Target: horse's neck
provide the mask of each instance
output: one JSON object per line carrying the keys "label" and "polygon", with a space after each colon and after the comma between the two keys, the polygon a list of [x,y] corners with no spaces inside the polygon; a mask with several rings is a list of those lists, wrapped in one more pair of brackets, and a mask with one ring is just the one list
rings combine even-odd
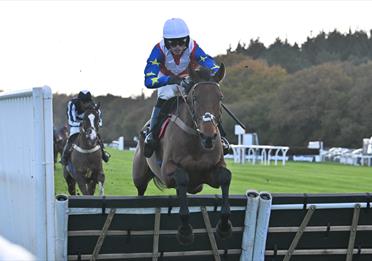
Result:
{"label": "horse's neck", "polygon": [[94,147],[95,146],[97,145],[92,146],[88,146],[88,145],[83,135],[83,134],[80,133],[77,138],[75,142],[76,145],[83,149],[90,149]]}
{"label": "horse's neck", "polygon": [[[194,125],[191,113],[191,109],[188,104],[184,103],[180,103],[178,108],[176,108],[176,115],[189,127],[194,128]],[[178,111],[178,115],[177,113]]]}

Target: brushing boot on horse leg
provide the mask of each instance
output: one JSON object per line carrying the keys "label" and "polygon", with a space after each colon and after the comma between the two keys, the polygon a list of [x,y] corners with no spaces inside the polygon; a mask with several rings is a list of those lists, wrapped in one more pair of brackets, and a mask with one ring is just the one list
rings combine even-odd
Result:
{"label": "brushing boot on horse leg", "polygon": [[71,135],[68,139],[62,153],[60,163],[63,165],[67,165],[69,159],[72,151],[72,146],[74,142],[78,135],[78,133],[74,133],[76,134]]}
{"label": "brushing boot on horse leg", "polygon": [[230,149],[230,145],[226,137],[226,134],[222,126],[222,124],[220,121],[218,124],[218,128],[220,132],[221,138],[221,142],[223,147],[223,151],[224,155],[228,154]]}
{"label": "brushing boot on horse leg", "polygon": [[98,138],[98,142],[101,148],[102,156],[102,160],[107,163],[109,160],[111,156],[109,153],[104,150],[104,145],[100,135],[97,132]]}
{"label": "brushing boot on horse leg", "polygon": [[189,182],[189,177],[187,172],[181,168],[177,168],[174,174],[174,179],[176,184],[177,196],[179,200],[180,208],[179,212],[181,221],[181,225],[178,229],[177,235],[177,239],[181,245],[187,245],[191,244],[194,240],[194,235],[192,229],[192,227],[189,223],[189,212],[187,198],[187,190]]}

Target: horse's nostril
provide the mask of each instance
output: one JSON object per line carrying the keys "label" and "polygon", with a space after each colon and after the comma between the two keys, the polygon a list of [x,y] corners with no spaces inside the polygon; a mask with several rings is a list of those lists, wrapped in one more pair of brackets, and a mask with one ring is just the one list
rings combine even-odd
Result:
{"label": "horse's nostril", "polygon": [[212,139],[213,138],[209,137],[205,140],[206,147],[210,148],[212,145]]}

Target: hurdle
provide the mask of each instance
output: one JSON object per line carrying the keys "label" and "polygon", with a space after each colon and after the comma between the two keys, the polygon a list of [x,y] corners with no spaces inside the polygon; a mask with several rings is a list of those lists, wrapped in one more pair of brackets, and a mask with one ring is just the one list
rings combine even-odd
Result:
{"label": "hurdle", "polygon": [[[178,201],[175,196],[123,197],[96,197],[86,196],[60,197],[59,199],[65,207],[63,213],[68,213],[65,230],[67,242],[61,244],[64,248],[63,260],[97,260],[101,259],[150,260],[222,260],[294,260],[357,260],[369,260],[372,256],[372,222],[371,197],[369,193],[361,194],[272,194],[258,191],[256,198],[262,198],[263,203],[258,203],[256,208],[247,196],[231,196],[230,202],[233,231],[231,238],[222,241],[215,233],[215,227],[218,221],[221,202],[221,196],[189,196],[190,219],[195,237],[194,243],[188,246],[181,246],[176,239],[177,228],[179,224]],[[244,229],[250,224],[247,214],[253,214],[256,223],[249,230]],[[254,236],[246,236],[246,232],[253,232]],[[251,259],[245,257],[251,255]],[[259,210],[261,204],[261,215]]]}

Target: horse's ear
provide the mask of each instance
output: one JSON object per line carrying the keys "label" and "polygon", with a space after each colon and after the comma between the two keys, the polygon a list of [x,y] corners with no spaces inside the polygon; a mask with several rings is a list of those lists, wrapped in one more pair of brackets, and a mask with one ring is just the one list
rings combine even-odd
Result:
{"label": "horse's ear", "polygon": [[223,63],[222,62],[218,71],[217,71],[213,77],[214,80],[218,83],[224,78],[225,74],[225,67]]}

